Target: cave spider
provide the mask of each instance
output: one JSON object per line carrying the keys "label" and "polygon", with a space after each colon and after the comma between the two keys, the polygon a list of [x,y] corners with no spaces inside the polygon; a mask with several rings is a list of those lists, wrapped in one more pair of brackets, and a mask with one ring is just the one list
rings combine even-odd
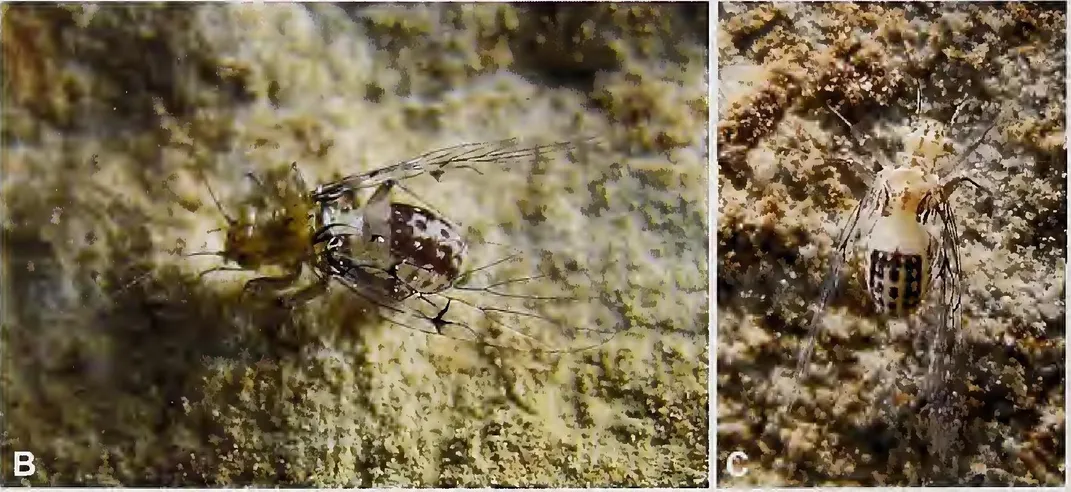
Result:
{"label": "cave spider", "polygon": [[[866,149],[861,133],[834,108],[826,105],[850,129],[852,144],[875,158],[872,169],[853,163],[868,181],[868,190],[844,221],[833,247],[829,270],[822,283],[819,297],[798,355],[794,377],[797,382],[805,375],[813,352],[817,333],[828,302],[841,283],[843,266],[856,247],[862,246],[864,253],[864,282],[868,295],[879,315],[885,318],[911,321],[936,288],[937,323],[922,335],[930,336],[926,375],[922,387],[925,395],[938,389],[951,377],[952,361],[962,348],[962,277],[957,220],[949,198],[965,183],[989,195],[988,190],[959,168],[977,148],[996,123],[996,119],[955,158],[937,121],[920,125],[905,138],[905,150],[894,160],[880,150]],[[948,124],[953,124],[962,106],[960,102]],[[921,111],[921,93],[916,104],[916,115]]]}

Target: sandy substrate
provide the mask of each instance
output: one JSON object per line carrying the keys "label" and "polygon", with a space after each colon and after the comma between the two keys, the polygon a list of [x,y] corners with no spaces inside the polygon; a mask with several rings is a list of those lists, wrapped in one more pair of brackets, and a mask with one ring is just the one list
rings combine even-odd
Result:
{"label": "sandy substrate", "polygon": [[[23,449],[35,453],[37,473],[21,482],[32,484],[414,486],[693,486],[707,483],[708,404],[707,135],[706,5],[569,7],[492,5],[375,6],[279,6],[3,7],[3,456]],[[539,303],[535,308],[575,326],[617,333],[595,349],[561,355],[496,349],[392,326],[340,287],[292,310],[239,297],[249,271],[200,275],[220,259],[179,254],[223,248],[219,227],[227,226],[200,176],[201,172],[231,212],[259,192],[243,174],[268,175],[297,163],[307,181],[320,182],[378,167],[439,147],[512,137],[551,142],[597,135],[600,143],[503,168],[414,180],[406,186],[472,237],[523,253],[523,264],[493,278],[515,278],[525,268],[556,272],[529,293],[565,292],[585,301]],[[546,337],[574,347],[570,332]],[[473,262],[493,254],[479,248]],[[476,292],[477,302],[497,302]]]}
{"label": "sandy substrate", "polygon": [[[1060,485],[1064,482],[1066,178],[1065,137],[1065,13],[1063,4],[770,4],[722,4],[718,22],[719,82],[718,148],[719,188],[718,254],[717,443],[719,469],[733,450],[747,454],[745,477],[720,476],[722,485],[917,485],[921,484]],[[878,148],[891,152],[911,149],[910,133],[929,123],[943,129],[941,148],[957,156],[995,120],[996,124],[964,165],[992,192],[992,198],[965,186],[951,200],[958,219],[963,286],[965,355],[955,367],[960,398],[952,425],[931,425],[916,385],[925,368],[925,336],[933,318],[924,311],[913,331],[903,323],[880,323],[853,263],[846,282],[827,308],[808,375],[799,383],[789,379],[826,271],[833,241],[845,216],[864,194],[868,183],[846,163],[849,158],[868,166],[875,160],[850,146],[848,130],[826,106],[832,105]],[[784,401],[797,385],[804,393],[790,412]],[[949,126],[959,102],[967,102]]]}

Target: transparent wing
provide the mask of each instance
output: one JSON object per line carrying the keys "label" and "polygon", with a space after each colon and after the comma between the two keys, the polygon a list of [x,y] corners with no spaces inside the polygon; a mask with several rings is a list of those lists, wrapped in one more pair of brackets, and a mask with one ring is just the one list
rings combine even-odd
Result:
{"label": "transparent wing", "polygon": [[429,173],[437,179],[446,171],[452,169],[470,169],[480,174],[480,167],[488,165],[505,166],[551,152],[576,148],[580,143],[594,141],[594,136],[573,141],[567,141],[538,145],[530,145],[517,138],[488,142],[463,144],[431,151],[405,161],[363,173],[350,175],[320,187],[317,194],[323,196],[329,196],[347,189],[375,187],[387,181],[400,181]]}
{"label": "transparent wing", "polygon": [[830,269],[821,286],[821,292],[816,304],[816,308],[810,320],[808,333],[797,358],[797,364],[794,376],[797,381],[801,378],[806,369],[813,351],[820,319],[824,313],[828,301],[839,286],[842,274],[841,270],[852,250],[859,232],[863,232],[864,237],[869,233],[888,200],[888,192],[881,183],[871,188],[855,208],[844,224],[835,242],[830,263]]}

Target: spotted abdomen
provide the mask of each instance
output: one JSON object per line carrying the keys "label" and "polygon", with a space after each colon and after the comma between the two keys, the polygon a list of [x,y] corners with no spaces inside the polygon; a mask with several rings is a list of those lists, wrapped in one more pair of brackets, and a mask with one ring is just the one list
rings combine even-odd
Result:
{"label": "spotted abdomen", "polygon": [[390,232],[390,249],[398,291],[403,293],[409,289],[426,293],[447,289],[460,274],[467,250],[467,245],[464,239],[456,230],[454,225],[429,210],[402,203],[391,203]]}
{"label": "spotted abdomen", "polygon": [[867,287],[878,311],[892,317],[905,317],[915,311],[921,303],[927,292],[929,285],[929,259],[922,255],[901,253],[897,251],[872,250],[868,256],[867,273]]}

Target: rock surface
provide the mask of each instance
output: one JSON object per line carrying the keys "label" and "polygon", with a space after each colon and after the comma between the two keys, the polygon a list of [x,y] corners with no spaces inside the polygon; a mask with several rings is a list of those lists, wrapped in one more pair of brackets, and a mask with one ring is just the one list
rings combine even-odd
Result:
{"label": "rock surface", "polygon": [[[720,3],[717,40],[719,79],[718,149],[719,183],[718,251],[717,444],[720,485],[1061,485],[1064,477],[1066,184],[1065,131],[1065,12],[1062,5],[928,3],[894,4],[819,3],[753,4]],[[929,124],[944,131],[940,148],[958,156],[995,121],[963,166],[992,192],[991,197],[965,186],[952,199],[960,234],[966,354],[958,367],[961,402],[946,409],[960,417],[938,425],[917,395],[927,347],[920,344],[934,320],[924,313],[913,326],[879,321],[853,264],[825,312],[807,377],[797,382],[790,377],[827,269],[833,238],[869,184],[850,162],[869,168],[876,158],[852,145],[847,127],[826,105],[836,108],[870,143],[868,148],[910,152],[919,142],[911,134]],[[728,454],[738,449],[747,455],[748,475],[733,478],[723,472]],[[785,398],[799,387],[803,394],[790,411]]]}
{"label": "rock surface", "polygon": [[[285,5],[43,6],[7,4],[3,7],[3,420],[2,452],[33,450],[38,472],[21,484],[269,486],[696,486],[707,482],[708,407],[707,136],[707,16],[705,5],[371,5]],[[210,183],[225,210],[256,202],[257,186],[243,175],[270,176],[297,164],[307,181],[323,182],[459,143],[522,137],[548,142],[600,135],[599,145],[505,169],[415,179],[406,186],[478,242],[506,244],[534,265],[558,275],[542,284],[594,301],[555,304],[556,314],[582,327],[600,327],[618,334],[592,350],[557,355],[500,349],[392,326],[340,286],[303,306],[286,309],[240,296],[250,272],[201,273],[222,263],[215,257],[182,255],[223,247],[217,228],[227,225],[207,192]]]}

